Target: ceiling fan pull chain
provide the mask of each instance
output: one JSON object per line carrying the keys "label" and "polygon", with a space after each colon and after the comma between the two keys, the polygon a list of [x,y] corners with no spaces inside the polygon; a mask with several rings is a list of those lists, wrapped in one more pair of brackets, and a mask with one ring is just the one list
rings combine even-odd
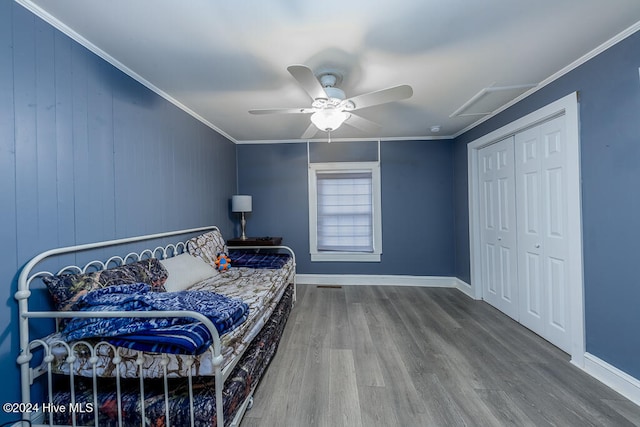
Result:
{"label": "ceiling fan pull chain", "polygon": [[331,143],[331,131],[329,131],[331,130],[327,131],[328,135],[328,143]]}

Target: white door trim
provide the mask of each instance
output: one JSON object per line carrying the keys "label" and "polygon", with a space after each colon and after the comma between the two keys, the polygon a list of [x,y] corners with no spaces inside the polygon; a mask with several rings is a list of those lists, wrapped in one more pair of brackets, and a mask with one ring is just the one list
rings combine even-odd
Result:
{"label": "white door trim", "polygon": [[570,218],[580,219],[568,224],[569,251],[572,261],[570,265],[569,301],[570,305],[569,312],[571,324],[571,362],[584,369],[585,340],[584,300],[581,205],[578,94],[574,92],[492,132],[468,144],[467,148],[468,160],[468,178],[471,290],[475,299],[482,299],[482,283],[479,206],[478,157],[478,150],[483,147],[555,116],[564,115],[566,119],[567,157],[568,213]]}

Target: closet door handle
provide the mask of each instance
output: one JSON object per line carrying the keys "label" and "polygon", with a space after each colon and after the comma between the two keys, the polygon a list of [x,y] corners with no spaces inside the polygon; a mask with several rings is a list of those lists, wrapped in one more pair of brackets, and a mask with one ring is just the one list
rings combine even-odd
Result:
{"label": "closet door handle", "polygon": [[536,244],[535,247],[536,248],[540,248],[540,244]]}

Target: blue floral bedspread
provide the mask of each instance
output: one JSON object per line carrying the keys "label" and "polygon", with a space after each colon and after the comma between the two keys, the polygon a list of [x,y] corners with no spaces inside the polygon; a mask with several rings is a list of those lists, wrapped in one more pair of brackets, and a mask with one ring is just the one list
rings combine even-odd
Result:
{"label": "blue floral bedspread", "polygon": [[[159,318],[74,318],[65,326],[63,333],[68,340],[79,340],[91,338],[100,338],[119,346],[137,350],[189,354],[201,354],[213,344],[211,334],[201,322],[188,318]],[[72,310],[89,311],[157,311],[180,310],[196,311],[204,315],[212,321],[220,335],[232,330],[246,320],[250,308],[242,300],[230,298],[223,295],[208,291],[152,292],[149,285],[141,283],[111,286],[90,292],[79,299],[73,306]]]}

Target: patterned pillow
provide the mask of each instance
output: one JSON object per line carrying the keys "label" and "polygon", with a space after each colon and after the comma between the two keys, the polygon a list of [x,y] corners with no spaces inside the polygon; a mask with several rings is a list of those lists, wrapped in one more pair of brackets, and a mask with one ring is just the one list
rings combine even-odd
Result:
{"label": "patterned pillow", "polygon": [[82,274],[65,274],[57,276],[43,277],[43,281],[47,286],[53,298],[56,308],[60,311],[68,311],[79,297],[93,290],[110,286],[123,284],[144,283],[149,284],[154,291],[165,292],[164,284],[168,276],[167,269],[154,257],[129,264],[100,271]]}
{"label": "patterned pillow", "polygon": [[194,256],[198,257],[215,268],[215,261],[216,261],[219,253],[227,253],[227,248],[226,243],[219,230],[213,230],[191,239],[187,241],[187,248],[189,253]]}

